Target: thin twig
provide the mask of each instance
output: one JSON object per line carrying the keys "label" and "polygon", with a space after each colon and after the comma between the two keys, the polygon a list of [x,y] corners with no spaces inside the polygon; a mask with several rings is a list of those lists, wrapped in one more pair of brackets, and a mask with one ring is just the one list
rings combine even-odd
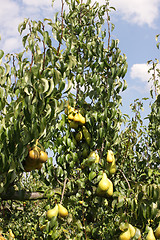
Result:
{"label": "thin twig", "polygon": [[131,189],[131,187],[128,181],[128,180],[125,175],[121,169],[118,169],[122,174],[127,183],[129,189]]}
{"label": "thin twig", "polygon": [[64,28],[63,19],[63,13],[64,9],[63,11],[64,7],[64,3],[63,0],[60,1],[62,2],[61,15],[62,22],[61,29],[61,40],[59,41],[59,45],[57,51],[57,56],[58,56],[60,49],[63,37],[63,26]]}
{"label": "thin twig", "polygon": [[[45,60],[46,56],[45,58],[46,54],[46,48],[44,40],[42,41],[43,43],[44,54],[43,61],[43,67],[41,73],[42,74],[44,70],[45,66]],[[43,32],[45,30],[44,27],[44,25],[42,25]]]}
{"label": "thin twig", "polygon": [[66,186],[66,184],[68,180],[68,179],[67,177],[64,181],[63,190],[62,192],[60,204],[62,204],[63,199]]}
{"label": "thin twig", "polygon": [[109,50],[110,40],[111,36],[110,29],[109,17],[109,13],[108,4],[107,7],[107,17],[108,31],[108,48]]}

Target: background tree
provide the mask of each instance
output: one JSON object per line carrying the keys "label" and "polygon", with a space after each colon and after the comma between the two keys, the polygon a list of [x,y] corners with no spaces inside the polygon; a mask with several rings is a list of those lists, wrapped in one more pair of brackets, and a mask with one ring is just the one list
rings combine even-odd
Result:
{"label": "background tree", "polygon": [[[23,34],[22,41],[24,48],[24,52],[14,55],[8,54],[4,63],[0,67],[0,99],[0,139],[0,147],[1,151],[0,162],[1,185],[0,183],[1,214],[2,234],[10,239],[118,239],[120,234],[128,230],[128,223],[132,224],[136,231],[132,239],[142,239],[148,235],[146,226],[156,228],[159,222],[159,138],[157,134],[159,130],[159,94],[153,104],[149,120],[149,127],[145,126],[141,117],[141,112],[145,98],[141,101],[137,99],[130,105],[135,116],[131,118],[120,111],[120,107],[122,103],[121,92],[128,88],[124,78],[127,71],[126,55],[122,54],[118,46],[118,39],[111,39],[111,32],[115,25],[111,24],[109,13],[113,8],[109,6],[109,1],[100,7],[98,3],[92,4],[89,0],[85,3],[76,0],[62,1],[61,13],[56,15],[54,20],[45,18],[44,22],[25,19],[23,23],[19,25],[19,33]],[[29,169],[30,173],[26,173],[26,163],[30,149],[34,147],[35,153],[47,149],[54,154],[43,165],[39,170]],[[62,213],[47,219],[46,212],[54,207],[59,203],[66,208],[69,214],[64,218]],[[105,173],[113,185],[113,192],[97,190],[100,182]],[[107,159],[108,149],[113,151],[116,162],[110,163]],[[4,54],[1,49],[0,56],[2,60]],[[121,130],[122,122],[126,126]],[[103,28],[106,22],[107,29]],[[69,10],[64,10],[65,5]]]}

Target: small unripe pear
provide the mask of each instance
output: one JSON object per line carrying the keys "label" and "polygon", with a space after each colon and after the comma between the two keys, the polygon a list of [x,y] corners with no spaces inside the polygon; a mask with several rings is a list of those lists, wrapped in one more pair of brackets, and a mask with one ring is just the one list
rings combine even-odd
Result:
{"label": "small unripe pear", "polygon": [[57,203],[53,209],[49,209],[46,214],[46,215],[49,220],[53,218],[52,217],[59,215],[58,214],[58,206]]}
{"label": "small unripe pear", "polygon": [[58,214],[62,217],[66,217],[68,214],[68,210],[60,204],[58,204]]}

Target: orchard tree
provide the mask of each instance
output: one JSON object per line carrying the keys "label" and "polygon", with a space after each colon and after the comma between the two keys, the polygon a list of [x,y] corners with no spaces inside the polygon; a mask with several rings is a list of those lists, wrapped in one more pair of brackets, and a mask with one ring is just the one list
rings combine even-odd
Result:
{"label": "orchard tree", "polygon": [[[145,126],[141,116],[141,112],[145,98],[141,100],[136,99],[131,105],[133,117],[129,117],[121,112],[122,99],[121,93],[128,87],[124,78],[127,71],[127,64],[126,57],[119,48],[119,41],[111,37],[111,33],[114,28],[110,21],[110,11],[115,9],[109,5],[109,0],[102,6],[89,0],[85,2],[78,0],[62,0],[61,12],[56,14],[54,20],[45,18],[43,22],[26,19],[18,28],[21,35],[24,49],[21,53],[6,55],[4,61],[4,51],[0,51],[1,64],[0,69],[0,180],[0,208],[0,233],[7,239],[19,239],[23,240],[32,239],[106,239],[110,240],[117,239],[154,239],[154,233],[159,239],[160,231],[157,227],[160,221],[159,202],[159,147],[160,131],[159,127],[160,119],[160,97],[157,92],[159,85],[155,83],[156,98],[151,107],[151,112],[148,117],[149,125]],[[48,159],[47,150],[51,156]],[[154,72],[155,68],[149,69]]]}

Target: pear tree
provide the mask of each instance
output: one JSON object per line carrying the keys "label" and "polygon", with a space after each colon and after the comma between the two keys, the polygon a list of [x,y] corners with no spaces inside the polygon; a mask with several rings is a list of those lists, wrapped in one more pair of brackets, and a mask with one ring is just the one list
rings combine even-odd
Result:
{"label": "pear tree", "polygon": [[[115,26],[110,21],[110,12],[115,10],[107,0],[103,6],[96,2],[77,0],[62,0],[61,12],[56,14],[54,19],[45,18],[44,22],[26,19],[18,27],[24,50],[20,53],[4,55],[4,50],[0,50],[0,147],[1,152],[0,161],[0,234],[8,239],[41,239],[100,239],[122,239],[140,239],[159,236],[159,224],[160,218],[159,203],[160,183],[159,162],[160,158],[159,145],[160,134],[159,123],[160,96],[158,92],[159,86],[153,75],[154,94],[151,90],[153,102],[151,106],[151,112],[148,116],[148,125],[144,124],[141,114],[146,97],[141,100],[137,99],[131,104],[132,116],[127,115],[121,111],[122,101],[122,92],[126,90],[127,86],[125,75],[127,71],[127,58],[119,48],[119,40],[111,36]],[[157,65],[153,64],[150,71],[154,71]]]}

